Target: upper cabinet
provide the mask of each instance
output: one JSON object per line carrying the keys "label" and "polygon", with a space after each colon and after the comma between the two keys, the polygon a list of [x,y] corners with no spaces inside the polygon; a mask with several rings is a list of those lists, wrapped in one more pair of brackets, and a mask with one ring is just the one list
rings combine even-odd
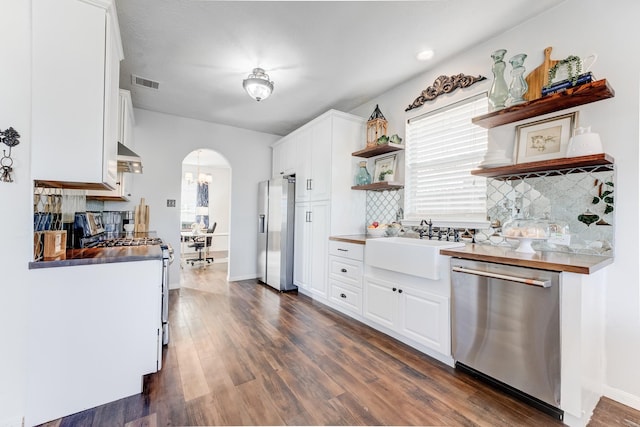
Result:
{"label": "upper cabinet", "polygon": [[[134,116],[130,92],[127,90],[120,89],[117,116],[117,141],[129,148],[134,148],[133,130],[134,122]],[[112,190],[90,190],[86,193],[88,199],[108,201],[129,201],[131,196],[131,182],[134,174],[118,171],[117,175],[116,188]]]}
{"label": "upper cabinet", "polygon": [[285,137],[273,145],[273,152],[272,173],[273,177],[291,175],[295,173],[295,163],[297,159],[297,146],[292,138]]}
{"label": "upper cabinet", "polygon": [[331,194],[331,174],[332,116],[325,115],[319,117],[303,128],[294,136],[297,151],[296,156],[296,201],[316,201],[329,199]]}
{"label": "upper cabinet", "polygon": [[32,7],[32,113],[32,174],[34,179],[47,184],[72,188],[95,189],[116,189],[117,173],[118,108],[119,100],[119,66],[123,56],[115,5],[112,0],[56,0],[32,0]]}

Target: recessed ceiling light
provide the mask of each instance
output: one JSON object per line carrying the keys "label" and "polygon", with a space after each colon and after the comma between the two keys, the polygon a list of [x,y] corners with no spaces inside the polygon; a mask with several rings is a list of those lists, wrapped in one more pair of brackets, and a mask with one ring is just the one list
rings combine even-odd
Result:
{"label": "recessed ceiling light", "polygon": [[434,52],[432,49],[429,49],[422,51],[417,54],[416,57],[419,61],[425,61],[430,59],[434,56]]}

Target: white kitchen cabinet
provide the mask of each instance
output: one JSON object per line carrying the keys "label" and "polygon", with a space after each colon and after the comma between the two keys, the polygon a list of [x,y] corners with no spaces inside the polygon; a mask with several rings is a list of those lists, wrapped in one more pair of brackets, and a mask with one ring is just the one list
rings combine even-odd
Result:
{"label": "white kitchen cabinet", "polygon": [[53,268],[37,268],[30,271],[34,281],[29,296],[29,331],[28,335],[29,357],[28,400],[25,425],[34,425],[141,393],[144,375],[158,371],[158,347],[161,343],[161,303],[162,259],[151,259],[142,261],[110,263]]}
{"label": "white kitchen cabinet", "polygon": [[[133,148],[133,127],[135,122],[130,92],[127,90],[120,89],[117,116],[118,120],[117,127],[118,136],[117,140],[129,148]],[[131,196],[131,192],[133,173],[117,172],[116,188],[112,190],[87,190],[87,198],[92,200],[115,201],[129,201]]]}
{"label": "white kitchen cabinet", "polygon": [[[296,231],[294,249],[294,283],[299,286],[299,291],[328,304],[329,299],[328,268],[328,240],[331,235],[364,233],[365,201],[363,192],[351,192],[353,163],[351,153],[364,144],[365,119],[352,115],[330,110],[282,139],[276,146],[285,141],[289,148],[288,154],[295,153],[294,171],[296,178]],[[283,148],[274,151],[274,172],[282,169],[287,149]]]}
{"label": "white kitchen cabinet", "polygon": [[332,123],[331,116],[324,115],[315,120],[304,129],[296,139],[297,145],[297,183],[296,200],[303,201],[309,201],[328,200],[331,195],[331,175]]}
{"label": "white kitchen cabinet", "polygon": [[272,174],[273,177],[291,175],[295,173],[295,169],[296,155],[297,155],[295,142],[290,138],[285,137],[273,145],[273,151]]}
{"label": "white kitchen cabinet", "polygon": [[339,310],[344,312],[346,310],[347,314],[353,314],[362,315],[362,289],[364,245],[337,241],[329,241],[329,301],[330,305]]}
{"label": "white kitchen cabinet", "polygon": [[450,355],[450,320],[449,297],[429,292],[414,285],[367,276],[364,280],[364,317],[419,344],[445,355]]}
{"label": "white kitchen cabinet", "polygon": [[114,189],[117,178],[117,129],[119,74],[119,64],[123,57],[115,5],[112,0],[96,0],[89,2],[77,0],[32,0],[32,174],[34,179],[44,181],[55,181],[68,188],[101,189]]}
{"label": "white kitchen cabinet", "polygon": [[329,202],[323,202],[296,203],[295,212],[294,263],[294,284],[299,287],[299,291],[321,299],[327,299],[327,256],[329,217]]}

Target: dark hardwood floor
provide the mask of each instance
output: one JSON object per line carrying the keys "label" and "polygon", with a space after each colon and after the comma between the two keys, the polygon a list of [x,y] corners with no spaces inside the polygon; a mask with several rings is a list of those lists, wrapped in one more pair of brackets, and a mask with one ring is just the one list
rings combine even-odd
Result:
{"label": "dark hardwood floor", "polygon": [[[47,427],[80,426],[250,425],[412,425],[467,426],[557,426],[560,422],[484,384],[297,293],[280,294],[253,281],[226,282],[226,264],[214,264],[207,267],[185,267],[182,271],[182,289],[171,293],[170,311],[171,341],[164,351],[164,365],[161,371],[145,378],[143,393],[47,423]],[[608,399],[602,399],[591,422],[593,426],[640,426],[640,413]]]}

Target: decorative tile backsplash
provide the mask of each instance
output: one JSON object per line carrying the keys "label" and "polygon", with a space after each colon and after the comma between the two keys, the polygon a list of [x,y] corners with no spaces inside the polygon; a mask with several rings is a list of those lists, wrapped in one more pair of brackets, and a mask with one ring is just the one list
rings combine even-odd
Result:
{"label": "decorative tile backsplash", "polygon": [[[502,179],[487,179],[487,217],[492,223],[491,229],[475,230],[475,241],[486,244],[518,246],[518,242],[500,237],[501,225],[515,217],[547,219],[550,223],[569,231],[560,240],[536,242],[532,245],[536,250],[543,251],[582,253],[613,257],[615,220],[615,169],[613,165],[548,172],[539,172]],[[390,223],[402,218],[404,202],[404,190],[390,190],[388,191],[367,191],[366,224],[376,221],[382,223]],[[462,236],[465,230],[459,229],[458,234]],[[403,227],[407,231],[417,227]]]}
{"label": "decorative tile backsplash", "polygon": [[[542,218],[558,224],[567,226],[570,237],[567,245],[544,242],[533,245],[537,250],[585,253],[609,256],[613,255],[615,208],[615,168],[611,167],[586,168],[579,170],[560,171],[557,175],[550,173],[534,173],[505,180],[487,179],[487,217],[497,226],[496,220],[503,224],[517,215],[527,218]],[[495,235],[500,229],[492,228],[487,230],[480,230],[475,239],[496,244],[505,243]]]}
{"label": "decorative tile backsplash", "polygon": [[370,224],[375,221],[382,223],[391,223],[397,221],[403,217],[402,207],[404,206],[404,189],[396,190],[372,191],[367,191],[366,202],[366,224]]}

